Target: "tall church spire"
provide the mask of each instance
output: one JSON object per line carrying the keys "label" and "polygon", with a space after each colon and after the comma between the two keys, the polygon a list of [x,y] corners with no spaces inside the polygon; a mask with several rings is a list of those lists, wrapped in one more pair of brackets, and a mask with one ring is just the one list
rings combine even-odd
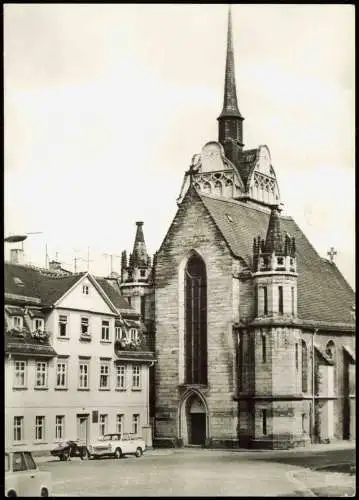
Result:
{"label": "tall church spire", "polygon": [[227,157],[236,164],[238,157],[238,153],[243,149],[243,136],[242,123],[244,119],[240,113],[238,108],[236,88],[233,44],[231,7],[229,5],[228,12],[227,50],[226,56],[225,79],[223,109],[218,119],[219,125],[219,141],[223,146]]}

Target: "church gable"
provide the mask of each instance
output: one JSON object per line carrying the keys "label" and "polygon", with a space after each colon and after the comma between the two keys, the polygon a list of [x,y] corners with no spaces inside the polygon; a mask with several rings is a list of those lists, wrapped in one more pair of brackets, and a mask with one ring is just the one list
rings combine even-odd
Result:
{"label": "church gable", "polygon": [[227,198],[234,198],[239,196],[244,193],[244,185],[238,171],[224,153],[223,147],[219,142],[211,141],[203,146],[201,153],[193,156],[191,166],[188,172],[186,172],[180,195],[177,202],[181,202],[191,183],[199,193],[207,194]]}
{"label": "church gable", "polygon": [[249,173],[247,183],[247,192],[250,198],[265,204],[280,204],[280,198],[279,189],[275,172],[271,160],[270,152],[267,146],[263,145],[258,148],[253,163],[252,169]]}

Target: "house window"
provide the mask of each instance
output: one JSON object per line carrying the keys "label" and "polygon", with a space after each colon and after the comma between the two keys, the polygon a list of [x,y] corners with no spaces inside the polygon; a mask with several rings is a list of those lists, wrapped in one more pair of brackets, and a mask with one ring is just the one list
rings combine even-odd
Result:
{"label": "house window", "polygon": [[298,343],[295,343],[295,364],[297,372],[299,368],[299,356],[298,347]]}
{"label": "house window", "polygon": [[132,368],[132,389],[140,389],[141,387],[141,367],[137,365],[134,365]]}
{"label": "house window", "polygon": [[116,417],[116,432],[120,434],[124,433],[123,432],[123,425],[124,415],[122,414],[117,414]]}
{"label": "house window", "polygon": [[185,295],[184,299],[185,335],[184,349],[185,367],[185,382],[195,384],[207,384],[207,372],[208,368],[207,363],[207,280],[205,263],[199,255],[195,254],[189,258],[184,274],[184,287]]}
{"label": "house window", "polygon": [[36,362],[36,376],[35,387],[47,387],[48,364],[47,362]]}
{"label": "house window", "polygon": [[14,387],[17,388],[25,388],[27,380],[26,381],[27,367],[27,361],[17,361],[17,359],[14,363],[14,367],[15,371],[14,376]]}
{"label": "house window", "polygon": [[128,297],[127,300],[128,303],[131,307],[131,297]]}
{"label": "house window", "polygon": [[44,320],[40,318],[35,318],[34,321],[34,330],[44,330]]}
{"label": "house window", "polygon": [[278,286],[278,310],[279,314],[283,314],[283,286]]}
{"label": "house window", "polygon": [[67,316],[65,315],[60,315],[59,318],[59,336],[62,337],[66,337],[67,335]]}
{"label": "house window", "polygon": [[83,285],[82,290],[84,295],[89,295],[89,286],[87,285]]}
{"label": "house window", "polygon": [[122,328],[118,326],[116,326],[115,329],[115,340],[120,340],[122,337]]}
{"label": "house window", "polygon": [[17,329],[21,329],[23,326],[23,318],[20,316],[14,316],[13,319],[13,327]]}
{"label": "house window", "polygon": [[262,411],[262,431],[263,435],[267,435],[267,411],[268,410],[264,409]]}
{"label": "house window", "polygon": [[131,328],[130,331],[130,338],[131,342],[134,342],[138,340],[138,333],[137,329],[133,328]]}
{"label": "house window", "polygon": [[110,367],[108,362],[101,362],[100,369],[100,389],[109,389],[109,381]]}
{"label": "house window", "polygon": [[35,421],[35,440],[38,441],[43,441],[45,438],[45,416],[36,416]]}
{"label": "house window", "polygon": [[65,416],[61,415],[57,415],[55,419],[55,438],[56,440],[60,440],[63,439],[65,434],[64,431],[65,420]]}
{"label": "house window", "polygon": [[110,324],[109,320],[103,320],[102,323],[101,340],[105,341],[109,341]]}
{"label": "house window", "polygon": [[136,434],[137,435],[139,431],[140,425],[140,415],[138,414],[133,414],[132,423],[132,433]]}
{"label": "house window", "polygon": [[79,368],[79,389],[88,389],[89,387],[89,362],[87,361],[80,361]]}
{"label": "house window", "polygon": [[22,416],[15,416],[13,422],[13,440],[16,442],[20,442],[24,440],[24,417]]}
{"label": "house window", "polygon": [[126,369],[125,365],[117,365],[116,370],[116,388],[118,389],[122,389],[122,390],[126,389]]}
{"label": "house window", "polygon": [[59,360],[57,363],[56,368],[56,387],[59,388],[66,388],[67,386],[67,361],[63,360]]}
{"label": "house window", "polygon": [[262,355],[262,362],[265,363],[266,361],[266,353],[267,349],[266,342],[266,334],[267,333],[263,332],[261,334]]}
{"label": "house window", "polygon": [[89,319],[86,317],[82,317],[81,320],[81,335],[89,336]]}
{"label": "house window", "polygon": [[301,372],[302,378],[302,392],[305,393],[308,391],[308,353],[306,344],[304,340],[301,341],[302,359],[302,374]]}
{"label": "house window", "polygon": [[140,275],[141,277],[145,277],[146,275],[146,270],[140,270]]}
{"label": "house window", "polygon": [[102,436],[106,434],[107,433],[108,415],[106,414],[100,414],[99,417],[99,435]]}

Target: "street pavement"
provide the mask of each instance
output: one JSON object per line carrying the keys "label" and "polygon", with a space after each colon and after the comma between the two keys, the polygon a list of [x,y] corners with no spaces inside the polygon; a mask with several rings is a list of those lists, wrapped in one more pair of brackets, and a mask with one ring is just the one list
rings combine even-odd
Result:
{"label": "street pavement", "polygon": [[[305,496],[332,496],[354,496],[355,488],[355,476],[324,471],[323,467],[342,463],[355,464],[355,453],[353,446],[342,449],[316,450],[265,451],[261,452],[200,449],[163,449],[148,451],[142,458],[126,457],[119,460],[111,459],[104,459],[85,461],[75,458],[68,462],[63,462],[49,457],[38,460],[40,469],[52,472],[54,496],[224,496],[278,496],[282,497]],[[315,471],[319,467],[321,472]]]}

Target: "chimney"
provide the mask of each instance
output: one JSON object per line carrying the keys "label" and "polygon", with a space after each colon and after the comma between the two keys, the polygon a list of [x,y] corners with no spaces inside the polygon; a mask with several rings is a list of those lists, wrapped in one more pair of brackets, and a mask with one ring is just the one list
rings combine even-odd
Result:
{"label": "chimney", "polygon": [[24,264],[24,253],[23,249],[20,248],[10,249],[10,262],[13,264],[20,264],[20,265]]}
{"label": "chimney", "polygon": [[61,263],[57,261],[53,260],[49,262],[49,269],[53,271],[57,271],[61,270]]}

